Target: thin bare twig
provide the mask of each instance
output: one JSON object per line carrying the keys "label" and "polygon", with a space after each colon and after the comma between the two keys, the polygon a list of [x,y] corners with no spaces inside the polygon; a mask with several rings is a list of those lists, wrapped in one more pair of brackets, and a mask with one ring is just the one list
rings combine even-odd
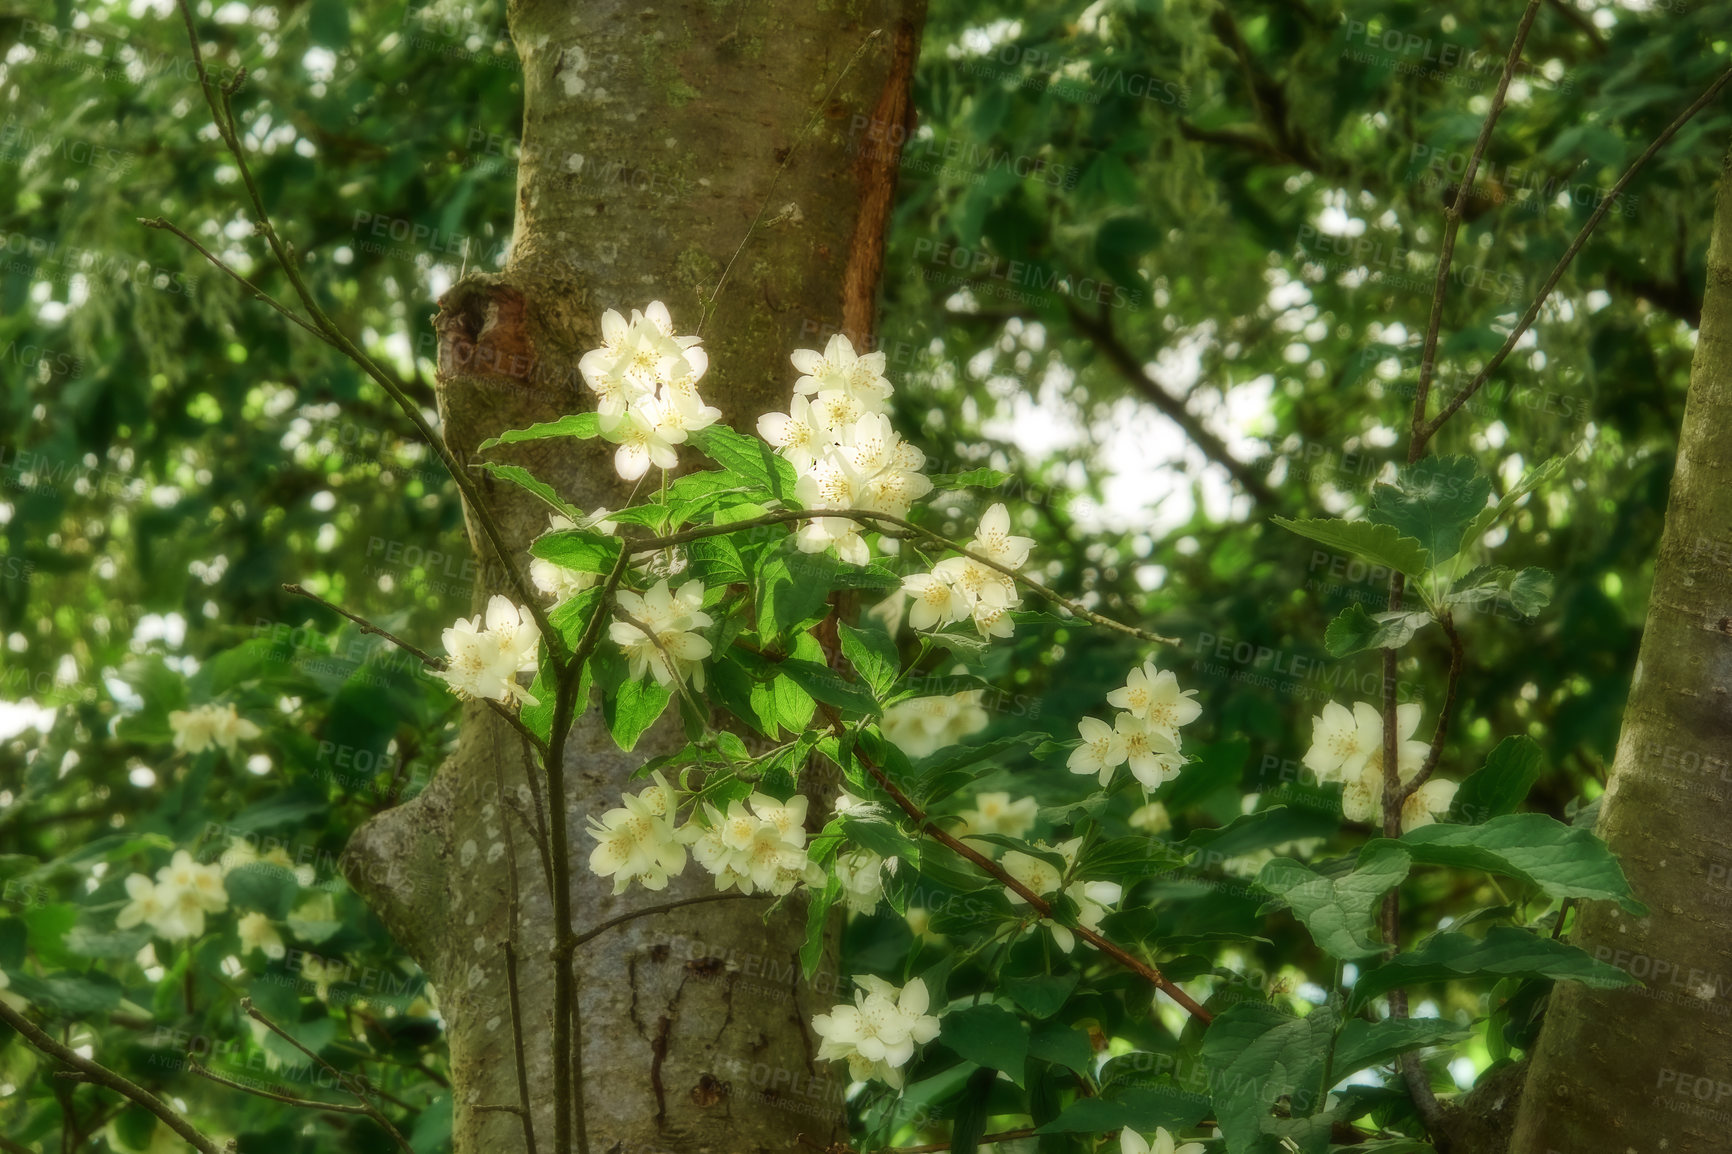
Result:
{"label": "thin bare twig", "polygon": [[221,1145],[200,1131],[162,1100],[122,1075],[76,1052],[55,1039],[14,1008],[0,1000],[0,1020],[7,1023],[37,1049],[70,1067],[82,1078],[120,1094],[148,1110],[201,1154],[232,1154],[236,1147],[232,1140]]}
{"label": "thin bare twig", "polygon": [[1438,429],[1482,387],[1513,351],[1523,335],[1535,322],[1543,305],[1577,254],[1623,192],[1649,160],[1732,81],[1732,68],[1724,72],[1650,144],[1626,170],[1599,204],[1573,240],[1504,344],[1466,386],[1443,406],[1436,417],[1415,429],[1415,443],[1421,451]]}
{"label": "thin bare twig", "polygon": [[242,1010],[252,1019],[259,1022],[311,1059],[334,1077],[339,1084],[358,1100],[366,1114],[381,1125],[404,1151],[414,1154],[413,1149],[391,1121],[377,1107],[372,1104],[356,1086],[357,1079],[338,1070],[316,1052],[305,1045],[257,1009],[249,998],[242,998],[240,1004]]}
{"label": "thin bare twig", "polygon": [[[520,1104],[517,1110],[522,1126],[526,1154],[538,1154],[531,1111],[531,1098],[529,1089],[515,945],[520,909],[519,882],[513,837],[507,829],[504,838],[508,868],[509,896],[507,908],[507,933],[501,944],[506,963],[506,974],[516,1073]],[[494,765],[497,788],[504,806],[504,778],[498,738],[495,730],[494,741]]]}
{"label": "thin bare twig", "polygon": [[747,899],[752,896],[735,891],[726,891],[677,900],[631,911],[606,920],[574,938],[574,945],[581,946],[612,929],[641,917],[659,915],[679,908],[718,901]]}
{"label": "thin bare twig", "polygon": [[1446,222],[1439,254],[1437,274],[1420,363],[1408,460],[1413,463],[1423,451],[1425,440],[1423,430],[1441,325],[1442,313],[1457,235],[1473,185],[1478,165],[1488,145],[1532,25],[1542,5],[1542,0],[1530,0],[1517,29],[1489,109],[1452,203],[1446,207]]}
{"label": "thin bare twig", "polygon": [[232,1080],[218,1074],[201,1064],[189,1053],[186,1057],[187,1066],[193,1073],[214,1083],[262,1098],[298,1107],[333,1113],[364,1115],[369,1112],[364,1106],[325,1102],[300,1098],[263,1089]]}
{"label": "thin bare twig", "polygon": [[[219,134],[234,160],[256,216],[256,225],[323,338],[347,356],[384,389],[446,466],[505,570],[520,603],[530,611],[556,660],[565,657],[564,639],[552,627],[523,570],[507,547],[502,530],[483,501],[474,481],[401,384],[353,342],[323,310],[298,269],[294,255],[280,237],[268,213],[237,130],[231,102],[234,86],[215,86],[210,81],[189,0],[178,0],[202,90]],[[237,74],[235,85],[246,76],[244,72]]]}

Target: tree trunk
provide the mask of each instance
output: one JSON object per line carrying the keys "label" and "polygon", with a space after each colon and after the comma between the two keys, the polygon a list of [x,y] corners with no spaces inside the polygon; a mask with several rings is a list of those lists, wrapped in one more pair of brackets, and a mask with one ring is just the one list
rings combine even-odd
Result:
{"label": "tree trunk", "polygon": [[1709,249],[1704,307],[1648,616],[1619,745],[1599,816],[1598,831],[1617,854],[1650,915],[1633,919],[1609,902],[1585,908],[1573,941],[1640,978],[1646,986],[1608,992],[1565,983],[1554,992],[1533,1059],[1510,1149],[1513,1154],[1565,1152],[1716,1154],[1727,1149],[1727,1124],[1732,1118],[1732,796],[1732,470],[1732,178],[1723,170]]}
{"label": "tree trunk", "polygon": [[[595,407],[576,369],[580,354],[599,343],[600,312],[666,301],[682,333],[694,330],[725,270],[726,282],[701,333],[712,362],[702,392],[735,428],[750,432],[759,413],[786,409],[795,375],[787,355],[848,326],[857,341],[868,336],[922,10],[915,0],[872,0],[846,7],[794,1],[562,4],[530,0],[511,6],[510,28],[523,62],[525,113],[513,250],[503,274],[469,277],[441,299],[438,394],[445,435],[459,460],[496,432]],[[835,982],[798,980],[804,909],[797,904],[765,920],[766,902],[734,897],[632,919],[578,946],[582,1102],[589,1149],[601,1153],[788,1150],[802,1133],[821,1145],[843,1135],[842,1085],[816,1059],[807,1021],[835,993]],[[436,985],[450,1040],[457,1154],[524,1150],[524,1133],[516,1109],[519,1095],[503,942],[515,932],[529,1091],[539,1151],[553,1151],[551,902],[541,861],[520,814],[534,813],[518,739],[486,709],[468,708],[455,752],[420,796],[361,827],[344,855],[348,876]],[[617,898],[588,871],[584,817],[616,805],[635,765],[678,746],[669,727],[650,733],[631,756],[614,749],[593,708],[573,729],[566,760],[576,932],[644,908],[714,892],[712,880],[694,867],[661,896],[635,888]],[[559,439],[490,451],[490,458],[525,463],[583,509],[626,502],[607,444]],[[520,555],[547,523],[546,508],[516,488],[481,478],[482,493]],[[507,588],[497,565],[484,565],[475,604]],[[514,928],[508,916],[513,858],[522,910]],[[468,528],[484,563],[489,559],[472,516]]]}

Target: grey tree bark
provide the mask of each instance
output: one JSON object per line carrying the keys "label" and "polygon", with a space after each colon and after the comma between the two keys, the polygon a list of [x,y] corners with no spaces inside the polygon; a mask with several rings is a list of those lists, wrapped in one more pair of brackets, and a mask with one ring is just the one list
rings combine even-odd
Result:
{"label": "grey tree bark", "polygon": [[[734,427],[749,432],[759,413],[785,408],[795,375],[786,357],[846,327],[857,340],[868,336],[921,16],[918,0],[870,0],[842,7],[787,0],[564,4],[523,0],[509,14],[523,66],[525,109],[513,249],[503,274],[467,277],[440,301],[438,395],[445,437],[461,461],[497,432],[595,407],[576,370],[578,356],[597,344],[600,312],[666,301],[684,333],[711,309],[702,332],[712,363],[702,391]],[[798,904],[767,920],[761,899],[704,902],[635,918],[585,941],[577,952],[583,1104],[590,1150],[610,1154],[787,1151],[802,1133],[821,1146],[842,1136],[842,1084],[817,1060],[807,1022],[836,991],[833,979],[801,982],[797,957],[805,912]],[[458,1154],[524,1150],[518,1114],[519,1094],[502,942],[515,937],[533,1118],[541,1154],[553,1149],[551,1028],[553,916],[542,864],[527,830],[537,819],[517,738],[493,714],[469,707],[456,750],[422,794],[357,830],[344,858],[347,875],[436,984],[450,1039]],[[652,731],[631,756],[617,752],[592,709],[574,728],[565,765],[578,934],[632,911],[713,892],[711,880],[694,867],[663,896],[635,888],[616,898],[585,866],[591,845],[582,819],[614,805],[637,764],[676,747],[672,732]],[[606,443],[542,441],[488,454],[525,464],[584,509],[626,501]],[[546,508],[519,490],[484,478],[481,491],[525,564],[527,543],[547,526]],[[476,604],[506,587],[497,566],[484,566]],[[513,858],[522,910],[514,927],[508,916]],[[470,538],[487,561],[471,512]]]}
{"label": "grey tree bark", "polygon": [[1532,1061],[1509,1150],[1517,1154],[1612,1152],[1699,1154],[1725,1151],[1732,1110],[1732,168],[1722,172],[1709,251],[1704,306],[1649,610],[1620,740],[1598,821],[1598,831],[1616,853],[1650,916],[1633,919],[1608,902],[1584,910],[1573,941],[1643,980],[1645,987],[1602,992],[1567,983],[1555,990]]}

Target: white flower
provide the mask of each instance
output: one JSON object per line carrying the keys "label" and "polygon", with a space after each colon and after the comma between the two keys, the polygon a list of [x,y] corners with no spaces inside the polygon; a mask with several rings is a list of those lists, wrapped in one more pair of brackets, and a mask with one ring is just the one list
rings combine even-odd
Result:
{"label": "white flower", "polygon": [[662,403],[652,398],[635,402],[624,414],[611,423],[603,421],[602,436],[620,445],[615,454],[615,470],[622,480],[635,481],[644,475],[652,464],[661,469],[672,469],[679,463],[674,445],[685,441],[685,433]]}
{"label": "white flower", "polygon": [[674,336],[671,317],[662,302],[652,302],[643,313],[634,310],[629,324],[617,311],[609,309],[602,315],[602,347],[585,353],[578,364],[586,383],[600,400],[598,410],[604,418],[619,416],[634,400],[653,394],[664,383],[688,377],[693,383],[707,369],[707,358],[694,348],[700,338]]}
{"label": "white flower", "polygon": [[1121,1132],[1121,1154],[1203,1154],[1205,1147],[1202,1143],[1192,1142],[1179,1146],[1171,1133],[1164,1128],[1157,1128],[1152,1141],[1145,1139],[1127,1126]]}
{"label": "white flower", "polygon": [[1164,806],[1158,802],[1148,802],[1133,812],[1128,819],[1129,826],[1156,835],[1171,829],[1171,818]]}
{"label": "white flower", "polygon": [[1067,763],[1072,773],[1097,775],[1103,788],[1109,783],[1114,769],[1126,761],[1127,755],[1123,734],[1093,716],[1079,719],[1078,730],[1083,743],[1071,753]]}
{"label": "white flower", "polygon": [[[1035,895],[1044,897],[1059,890],[1065,873],[1046,859],[1011,849],[1004,854],[1001,864],[1007,874]],[[1081,838],[1077,838],[1049,848],[1043,843],[1036,843],[1036,848],[1057,853],[1068,863],[1072,863],[1076,852],[1081,844]],[[1027,900],[1007,885],[1005,889],[1008,900],[1014,905],[1025,905]]]}
{"label": "white flower", "polygon": [[174,746],[176,750],[196,755],[215,745],[219,745],[231,756],[235,755],[238,742],[258,738],[262,732],[256,724],[239,716],[235,706],[231,703],[225,705],[205,704],[188,711],[172,711],[169,715],[169,724],[174,733]]}
{"label": "white flower", "polygon": [[957,592],[971,608],[983,603],[1004,608],[1012,607],[1019,602],[1013,580],[1002,573],[968,557],[957,556],[940,561],[932,570],[933,576],[954,586]]}
{"label": "white flower", "polygon": [[823,353],[805,349],[793,351],[790,358],[793,364],[803,375],[795,384],[795,394],[839,394],[867,412],[883,412],[894,389],[883,375],[886,358],[882,351],[857,356],[848,337],[837,334],[831,337]]}
{"label": "white flower", "polygon": [[1168,731],[1127,713],[1120,713],[1115,720],[1115,731],[1122,742],[1127,763],[1132,773],[1148,792],[1157,789],[1165,782],[1176,776],[1183,764],[1176,740]]}
{"label": "white flower", "polygon": [[158,871],[154,885],[145,875],[133,874],[126,879],[125,886],[130,900],[115,919],[117,928],[126,929],[147,922],[158,935],[170,940],[200,937],[204,931],[206,913],[221,911],[227,907],[228,899],[220,866],[197,863],[187,850],[177,850],[169,864]]}
{"label": "white flower", "polygon": [[535,670],[540,637],[539,630],[530,613],[501,595],[491,596],[485,616],[486,628],[481,627],[482,618],[460,619],[443,632],[442,640],[449,657],[447,668],[437,673],[460,698],[481,698],[503,703],[514,700],[535,705],[536,699],[517,682],[517,673]]}
{"label": "white flower", "polygon": [[997,503],[990,507],[982,517],[971,545],[971,550],[981,556],[1012,569],[1020,569],[1025,562],[1034,543],[1032,538],[1010,535],[1010,519],[1005,504]]}
{"label": "white flower", "polygon": [[285,919],[285,925],[298,937],[311,941],[321,941],[330,936],[333,931],[331,927],[338,919],[333,895],[328,892],[317,892],[298,903]]}
{"label": "white flower", "polygon": [[861,915],[873,913],[884,895],[884,873],[887,867],[893,872],[896,859],[885,860],[869,849],[858,848],[837,856],[834,865],[834,871],[842,886],[842,893],[850,912]]}
{"label": "white flower", "polygon": [[[1314,720],[1313,741],[1302,762],[1316,774],[1321,782],[1339,781],[1351,784],[1359,779],[1368,765],[1375,764],[1380,775],[1383,762],[1383,728],[1381,711],[1373,704],[1363,701],[1355,703],[1351,711],[1335,702],[1326,703],[1322,714]],[[1423,707],[1416,702],[1397,705],[1398,765],[1405,771],[1410,763],[1416,772],[1430,748],[1425,742],[1411,739],[1421,720]]]}
{"label": "white flower", "polygon": [[852,1077],[858,1081],[877,1079],[899,1089],[903,1085],[903,1068],[913,1056],[915,1046],[936,1039],[940,1029],[939,1017],[928,1014],[930,996],[922,979],[916,978],[900,989],[872,975],[860,975],[853,1003],[837,1004],[829,1013],[814,1016],[813,1030],[822,1040],[817,1057],[822,1060],[847,1059]]}
{"label": "white flower", "polygon": [[880,724],[882,735],[911,758],[919,759],[955,743],[986,727],[989,718],[980,704],[982,694],[980,690],[968,690],[953,695],[918,698],[898,702],[885,709]]}
{"label": "white flower", "polygon": [[618,605],[637,622],[651,630],[647,635],[639,625],[620,620],[610,624],[609,637],[623,649],[628,659],[631,678],[640,680],[648,671],[662,687],[688,680],[700,692],[706,683],[702,661],[712,653],[711,643],[696,631],[711,626],[712,620],[701,608],[706,591],[699,580],[687,580],[677,591],[670,593],[665,577],[643,595],[624,589],[618,593]]}
{"label": "white flower", "polygon": [[[601,575],[569,569],[542,558],[533,558],[530,563],[530,577],[538,589],[552,597],[558,603],[592,587],[601,580]],[[611,535],[617,528],[617,523],[607,519],[610,511],[604,508],[597,508],[582,526],[561,514],[550,514],[548,532],[562,531],[583,528]]]}
{"label": "white flower", "polygon": [[799,471],[810,468],[816,459],[816,449],[827,442],[819,440],[828,430],[808,398],[796,395],[793,399],[789,413],[771,413],[760,416],[756,426],[761,438],[772,445]]}
{"label": "white flower", "polygon": [[[852,510],[877,512],[899,517],[906,516],[915,500],[931,492],[931,482],[918,471],[924,466],[924,454],[898,437],[886,415],[870,412],[815,439],[811,462],[799,469],[794,496],[806,510]],[[865,564],[871,557],[861,537],[861,523],[845,518],[817,518],[804,524],[795,539],[804,552],[818,552],[834,547],[839,557],[853,564]]]}
{"label": "white flower", "polygon": [[[1346,710],[1331,701],[1316,722],[1312,749],[1306,755],[1305,764],[1314,770],[1322,781],[1344,781],[1343,815],[1347,820],[1381,825],[1384,793],[1384,758],[1382,714],[1370,703],[1357,702],[1353,710],[1353,728],[1349,732],[1343,720]],[[1397,777],[1404,786],[1417,776],[1430,749],[1426,742],[1411,738],[1422,718],[1422,705],[1413,703],[1397,705]],[[1401,824],[1403,831],[1434,822],[1435,817],[1448,812],[1456,787],[1454,782],[1430,781],[1402,803]]]}
{"label": "white flower", "polygon": [[1031,796],[1012,801],[1009,792],[983,792],[975,796],[975,808],[962,811],[960,815],[963,823],[961,835],[965,837],[980,834],[994,834],[1012,837],[1021,837],[1034,827],[1038,811],[1038,804]]}
{"label": "white flower", "polygon": [[633,879],[640,881],[645,888],[656,892],[666,888],[670,877],[677,876],[685,867],[687,852],[676,827],[672,791],[659,771],[653,775],[654,784],[635,795],[623,795],[622,807],[609,810],[598,819],[591,816],[588,831],[599,843],[589,858],[590,869],[599,877],[614,877],[614,894],[623,893]]}
{"label": "white flower", "polygon": [[[1072,882],[1063,892],[1077,904],[1077,921],[1079,926],[1096,932],[1110,907],[1122,899],[1122,887],[1117,883],[1105,881]],[[1069,928],[1047,919],[1042,919],[1056,943],[1067,954],[1074,950],[1075,936]]]}
{"label": "white flower", "polygon": [[971,608],[958,589],[953,585],[929,573],[911,575],[904,579],[902,589],[913,598],[909,608],[908,619],[910,626],[918,631],[936,629],[971,616]]}
{"label": "white flower", "polygon": [[257,950],[270,959],[282,959],[286,953],[285,945],[267,915],[261,912],[249,912],[238,920],[236,927],[241,946],[241,955]]}
{"label": "white flower", "polygon": [[725,815],[712,805],[705,805],[706,825],[690,824],[681,831],[682,838],[693,842],[692,856],[716,878],[717,891],[735,888],[748,895],[761,890],[776,895],[788,894],[798,883],[824,885],[823,872],[810,861],[805,850],[806,797],[798,794],[783,804],[763,794],[753,794],[746,803],[733,799]]}
{"label": "white flower", "polygon": [[1194,700],[1195,691],[1181,691],[1176,676],[1170,671],[1158,671],[1152,659],[1129,673],[1125,687],[1108,694],[1108,703],[1164,732],[1177,741],[1179,729],[1201,715],[1201,705]]}

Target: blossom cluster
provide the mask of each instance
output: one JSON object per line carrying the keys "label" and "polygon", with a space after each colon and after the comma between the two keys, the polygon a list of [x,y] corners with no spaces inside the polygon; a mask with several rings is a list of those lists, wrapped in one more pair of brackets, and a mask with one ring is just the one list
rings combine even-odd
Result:
{"label": "blossom cluster", "polygon": [[943,559],[928,573],[911,575],[904,580],[903,589],[912,599],[908,623],[917,630],[938,629],[957,621],[972,620],[982,637],[1010,637],[1015,627],[1009,613],[1020,606],[1014,579],[1003,570],[1021,570],[1034,543],[1031,538],[1011,534],[1009,512],[1004,504],[996,503],[983,514],[965,555]]}
{"label": "blossom cluster", "polygon": [[821,1060],[845,1059],[855,1081],[880,1080],[897,1089],[903,1085],[903,1068],[913,1056],[915,1046],[937,1038],[940,1028],[939,1016],[928,1014],[930,995],[922,979],[916,977],[900,989],[873,975],[857,976],[854,1002],[835,1005],[828,1014],[817,1014],[813,1020],[813,1030],[822,1040],[817,1056]]}
{"label": "blossom cluster", "polygon": [[[768,413],[758,419],[757,430],[795,468],[795,497],[805,509],[870,512],[905,518],[915,501],[932,491],[932,482],[919,471],[926,465],[923,452],[897,435],[886,412],[894,388],[883,374],[885,356],[881,351],[858,355],[846,335],[832,336],[824,351],[796,350],[790,358],[800,373],[788,413]],[[817,553],[833,548],[840,559],[864,566],[871,558],[858,520],[820,516],[804,523],[795,537],[801,551]]]}
{"label": "blossom cluster", "polygon": [[885,738],[911,758],[921,758],[954,744],[986,727],[989,718],[981,705],[982,691],[966,690],[955,694],[914,698],[895,703],[885,709],[879,727]]}
{"label": "blossom cluster", "polygon": [[[1331,700],[1314,720],[1312,744],[1302,761],[1324,783],[1343,783],[1343,817],[1352,822],[1382,822],[1385,749],[1383,715],[1375,705],[1361,700],[1350,709]],[[1430,748],[1425,741],[1414,739],[1423,711],[1418,702],[1397,705],[1397,775],[1403,786],[1411,783],[1423,767]],[[1401,831],[1432,823],[1451,809],[1458,783],[1440,779],[1427,780],[1402,803]]]}
{"label": "blossom cluster", "polygon": [[[1084,839],[1077,837],[1053,846],[1037,843],[1035,849],[1058,855],[1066,863],[1063,871],[1043,857],[1012,850],[1005,853],[1001,862],[1005,872],[1036,896],[1046,897],[1061,891],[1077,905],[1077,924],[1091,931],[1097,930],[1109,907],[1117,904],[1124,894],[1119,883],[1098,880],[1065,882],[1073,870]],[[1060,949],[1068,954],[1075,947],[1075,936],[1069,928],[1049,919],[1041,919]],[[1005,894],[1013,905],[1025,905],[1027,899],[1007,885]]]}
{"label": "blossom cluster", "polygon": [[258,738],[262,731],[258,725],[240,716],[233,703],[222,705],[206,704],[184,711],[171,711],[168,718],[173,737],[173,745],[176,750],[196,755],[214,746],[221,746],[231,757],[235,755],[239,742]]}
{"label": "blossom cluster", "polygon": [[[116,916],[116,928],[125,930],[145,923],[164,940],[196,939],[205,933],[207,915],[226,911],[230,900],[224,879],[235,870],[258,864],[274,865],[290,872],[299,886],[311,886],[315,876],[311,865],[295,863],[284,848],[276,847],[262,853],[244,839],[237,839],[214,863],[200,863],[186,850],[177,850],[168,864],[157,871],[154,881],[145,874],[131,874],[123,882],[129,899]],[[257,950],[273,960],[286,956],[284,941],[267,914],[253,910],[238,917],[235,927],[243,955]],[[291,929],[308,919],[310,909],[327,922],[335,918],[330,896],[323,893],[288,917]]]}
{"label": "blossom cluster", "polygon": [[721,417],[720,410],[704,403],[696,388],[709,365],[699,337],[676,335],[669,310],[658,300],[642,311],[633,310],[629,323],[617,310],[607,309],[601,320],[602,347],[585,352],[578,365],[586,384],[597,397],[601,435],[619,446],[615,454],[615,469],[622,480],[638,481],[652,465],[665,470],[677,465],[676,446],[686,441],[689,434],[711,426]]}
{"label": "blossom cluster", "polygon": [[711,643],[697,631],[712,626],[712,618],[702,610],[706,591],[704,585],[696,579],[687,580],[677,591],[671,591],[665,577],[643,594],[621,589],[616,597],[621,611],[633,620],[614,622],[610,627],[610,638],[623,649],[629,663],[630,675],[635,681],[650,672],[657,683],[665,687],[677,682],[689,682],[700,692],[706,685],[702,661],[712,653]]}
{"label": "blossom cluster", "polygon": [[491,596],[482,627],[482,616],[459,620],[443,631],[442,640],[448,655],[447,667],[435,673],[461,698],[537,704],[535,697],[517,681],[517,674],[535,670],[541,632],[529,612],[500,594]]}
{"label": "blossom cluster", "polygon": [[[530,578],[539,589],[557,602],[561,602],[592,587],[601,580],[599,574],[573,570],[543,558],[533,558],[530,563]],[[611,535],[617,528],[617,524],[609,519],[611,511],[604,507],[594,510],[582,524],[560,514],[549,514],[549,532],[585,529]]]}
{"label": "blossom cluster", "polygon": [[1071,755],[1067,765],[1073,773],[1098,775],[1102,788],[1108,785],[1117,766],[1126,765],[1146,791],[1153,791],[1177,774],[1184,762],[1180,749],[1180,729],[1202,713],[1193,690],[1181,690],[1173,672],[1158,670],[1151,659],[1129,673],[1126,684],[1108,695],[1106,702],[1120,710],[1111,726],[1093,716],[1080,719],[1078,727],[1082,743]]}

